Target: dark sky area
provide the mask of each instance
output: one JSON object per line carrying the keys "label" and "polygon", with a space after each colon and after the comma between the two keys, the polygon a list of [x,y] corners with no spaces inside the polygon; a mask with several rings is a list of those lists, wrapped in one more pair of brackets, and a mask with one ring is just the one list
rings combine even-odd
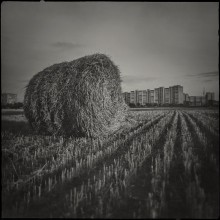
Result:
{"label": "dark sky area", "polygon": [[23,101],[25,87],[34,74],[53,64],[65,61],[70,61],[79,57],[99,52],[107,54],[119,66],[123,82],[122,87],[123,91],[130,91],[136,89],[153,89],[160,86],[166,87],[178,84],[183,86],[184,91],[190,95],[202,95],[203,90],[214,92],[217,100],[219,100],[219,82],[218,59],[219,55],[218,46],[218,2],[183,3],[179,2],[164,3],[134,2],[47,2],[2,2],[1,7],[1,58],[2,66],[1,72],[2,92],[18,93],[18,101]]}

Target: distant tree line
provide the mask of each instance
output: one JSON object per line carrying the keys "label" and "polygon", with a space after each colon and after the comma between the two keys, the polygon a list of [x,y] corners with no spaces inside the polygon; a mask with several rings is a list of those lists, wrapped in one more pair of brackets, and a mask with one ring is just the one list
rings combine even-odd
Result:
{"label": "distant tree line", "polygon": [[149,107],[165,107],[180,106],[185,106],[182,104],[162,104],[152,103],[148,103],[144,105],[142,105],[139,103],[138,103],[135,105],[134,103],[130,103],[128,104],[130,108],[134,108]]}
{"label": "distant tree line", "polygon": [[151,103],[147,103],[144,105],[139,104],[141,103],[137,103],[136,106],[134,103],[130,103],[127,105],[131,108],[153,107],[210,107],[215,106],[215,107],[219,106],[219,101],[211,100],[210,100],[204,105],[198,106],[192,105],[191,106],[189,102],[187,102],[183,104],[163,104]]}
{"label": "distant tree line", "polygon": [[15,103],[1,104],[1,108],[4,109],[22,109],[23,107],[23,103],[21,102],[17,102]]}

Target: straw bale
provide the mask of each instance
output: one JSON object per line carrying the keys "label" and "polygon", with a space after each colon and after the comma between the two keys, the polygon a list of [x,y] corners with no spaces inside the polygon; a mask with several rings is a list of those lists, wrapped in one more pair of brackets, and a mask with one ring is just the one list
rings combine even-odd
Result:
{"label": "straw bale", "polygon": [[119,128],[121,123],[125,118],[127,107],[122,96],[120,72],[117,66],[111,61],[109,57],[103,54],[94,54],[77,59],[70,62],[65,62],[53,65],[34,75],[27,86],[24,99],[24,109],[25,115],[28,120],[30,125],[36,132],[41,133],[82,137],[98,137],[110,134]]}

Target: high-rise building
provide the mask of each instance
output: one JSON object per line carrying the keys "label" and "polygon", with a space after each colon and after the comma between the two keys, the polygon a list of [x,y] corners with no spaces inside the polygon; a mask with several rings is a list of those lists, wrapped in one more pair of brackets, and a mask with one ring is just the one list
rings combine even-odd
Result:
{"label": "high-rise building", "polygon": [[151,103],[151,94],[150,89],[147,89],[146,96],[146,103]]}
{"label": "high-rise building", "polygon": [[134,90],[136,91],[131,91],[130,96],[130,103],[137,105],[138,102],[139,104],[139,99],[138,94],[139,96],[138,90]]}
{"label": "high-rise building", "polygon": [[165,88],[164,91],[164,103],[166,104],[170,104],[171,103],[170,100],[170,88]]}
{"label": "high-rise building", "polygon": [[159,87],[158,90],[159,94],[158,92],[158,103],[160,104],[164,104],[164,95],[165,97],[164,87]]}
{"label": "high-rise building", "polygon": [[135,95],[134,91],[131,91],[130,94],[130,102],[131,104],[135,104]]}
{"label": "high-rise building", "polygon": [[155,92],[154,97],[154,102],[158,104],[164,104],[164,94],[165,96],[164,91],[164,87],[158,87],[160,88],[155,88],[154,91]]}
{"label": "high-rise building", "polygon": [[143,101],[142,105],[146,105],[147,101],[147,91],[145,90],[143,90]]}
{"label": "high-rise building", "polygon": [[124,92],[123,95],[124,99],[126,104],[130,104],[130,93],[128,92]]}
{"label": "high-rise building", "polygon": [[158,104],[159,102],[159,88],[155,88],[154,91],[154,103]]}
{"label": "high-rise building", "polygon": [[7,93],[2,93],[1,96],[1,104],[5,105],[6,104],[13,104],[17,102],[17,94]]}
{"label": "high-rise building", "polygon": [[138,93],[137,98],[138,96],[137,100],[137,104],[138,103],[143,106],[146,105],[147,99],[147,91],[145,90],[140,90],[136,93]]}
{"label": "high-rise building", "polygon": [[183,93],[183,87],[179,85],[175,85],[168,88],[161,87],[150,90],[151,89],[143,90],[137,90],[123,93],[123,96],[125,100],[125,102],[129,104],[132,103],[136,105],[139,104],[143,106],[147,104],[151,104],[155,103],[160,104],[182,104],[194,106],[203,106],[207,104],[209,105],[213,105],[215,96],[213,92],[207,92],[205,96],[189,96],[189,94],[185,93]]}
{"label": "high-rise building", "polygon": [[173,104],[174,102],[174,90],[172,86],[169,87],[170,95],[170,103]]}
{"label": "high-rise building", "polygon": [[148,103],[154,103],[154,90],[150,90],[150,102]]}
{"label": "high-rise building", "polygon": [[138,99],[137,103],[140,103],[138,104],[143,105],[143,90],[139,90],[138,93]]}
{"label": "high-rise building", "polygon": [[136,106],[138,102],[139,104],[139,91],[137,90],[135,90],[135,104]]}
{"label": "high-rise building", "polygon": [[170,88],[170,98],[171,104],[183,104],[183,87],[179,85],[176,85],[168,88]]}

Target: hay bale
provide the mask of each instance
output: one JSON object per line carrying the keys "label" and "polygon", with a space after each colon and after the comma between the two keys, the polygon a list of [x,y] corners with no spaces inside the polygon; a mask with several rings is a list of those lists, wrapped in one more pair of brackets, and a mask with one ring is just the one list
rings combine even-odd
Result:
{"label": "hay bale", "polygon": [[124,102],[121,91],[121,82],[119,69],[114,64],[106,55],[100,54],[96,54],[87,56],[72,61],[53,65],[36,74],[30,81],[26,89],[24,100],[24,113],[32,128],[39,133],[43,133],[81,137],[99,137],[108,134],[117,130],[124,118],[127,110],[127,106]]}

